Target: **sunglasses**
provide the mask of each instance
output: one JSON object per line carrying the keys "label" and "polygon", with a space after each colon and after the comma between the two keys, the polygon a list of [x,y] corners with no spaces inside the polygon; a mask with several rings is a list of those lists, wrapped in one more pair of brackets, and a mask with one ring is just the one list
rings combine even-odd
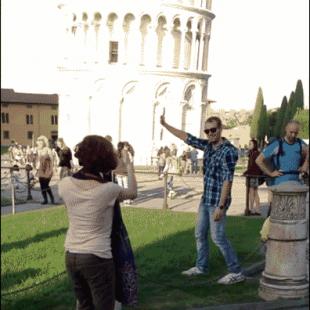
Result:
{"label": "sunglasses", "polygon": [[204,132],[208,135],[211,131],[211,133],[215,133],[216,132],[218,128],[214,127],[215,128],[205,129]]}

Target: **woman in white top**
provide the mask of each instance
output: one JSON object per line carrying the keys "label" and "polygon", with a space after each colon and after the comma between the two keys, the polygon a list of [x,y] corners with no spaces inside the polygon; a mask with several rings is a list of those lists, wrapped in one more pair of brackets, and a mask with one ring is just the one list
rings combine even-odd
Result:
{"label": "woman in white top", "polygon": [[41,191],[43,198],[43,202],[40,204],[48,204],[47,194],[49,196],[52,204],[55,204],[54,197],[51,189],[49,185],[53,174],[53,157],[52,152],[49,146],[48,138],[42,135],[38,137],[36,142],[37,146],[37,152],[38,156],[36,165],[37,173],[39,180]]}
{"label": "woman in white top", "polygon": [[137,188],[132,159],[129,153],[125,154],[124,162],[128,173],[128,188],[124,188],[114,183],[105,181],[102,177],[117,167],[117,159],[112,144],[106,139],[100,136],[93,135],[84,137],[82,142],[78,144],[75,150],[75,156],[83,168],[73,175],[63,178],[59,183],[59,194],[63,199],[68,212],[69,226],[65,242],[67,271],[72,281],[77,303],[77,309],[100,309],[113,310],[115,301],[115,275],[111,247],[111,235],[113,215],[113,209],[116,200],[133,199],[137,197]]}

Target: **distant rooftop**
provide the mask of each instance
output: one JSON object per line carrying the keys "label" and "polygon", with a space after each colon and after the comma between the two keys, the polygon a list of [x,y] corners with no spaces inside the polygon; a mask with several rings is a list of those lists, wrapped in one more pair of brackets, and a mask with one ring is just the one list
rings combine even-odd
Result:
{"label": "distant rooftop", "polygon": [[26,93],[16,92],[12,89],[1,89],[1,103],[18,103],[39,104],[53,104],[58,105],[58,100],[59,98],[57,94],[46,94],[30,93]]}

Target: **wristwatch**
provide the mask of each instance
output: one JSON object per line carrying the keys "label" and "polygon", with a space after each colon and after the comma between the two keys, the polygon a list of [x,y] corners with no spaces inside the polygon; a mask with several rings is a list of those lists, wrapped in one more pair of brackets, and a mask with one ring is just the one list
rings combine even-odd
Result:
{"label": "wristwatch", "polygon": [[225,206],[224,205],[220,205],[219,208],[220,210],[224,210],[225,208]]}

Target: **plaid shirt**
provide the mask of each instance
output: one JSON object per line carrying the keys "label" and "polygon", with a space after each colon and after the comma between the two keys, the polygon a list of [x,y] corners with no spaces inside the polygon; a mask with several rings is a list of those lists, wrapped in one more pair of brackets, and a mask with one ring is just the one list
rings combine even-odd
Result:
{"label": "plaid shirt", "polygon": [[[208,207],[213,206],[218,207],[220,200],[222,187],[224,181],[233,181],[233,177],[236,163],[238,159],[238,151],[229,141],[225,139],[223,144],[220,145],[218,149],[214,150],[208,140],[202,139],[195,137],[187,133],[188,137],[185,142],[193,147],[204,151],[203,161],[204,183],[204,190],[202,198],[203,204]],[[225,203],[225,207],[228,208],[231,202],[231,195],[230,192]]]}

